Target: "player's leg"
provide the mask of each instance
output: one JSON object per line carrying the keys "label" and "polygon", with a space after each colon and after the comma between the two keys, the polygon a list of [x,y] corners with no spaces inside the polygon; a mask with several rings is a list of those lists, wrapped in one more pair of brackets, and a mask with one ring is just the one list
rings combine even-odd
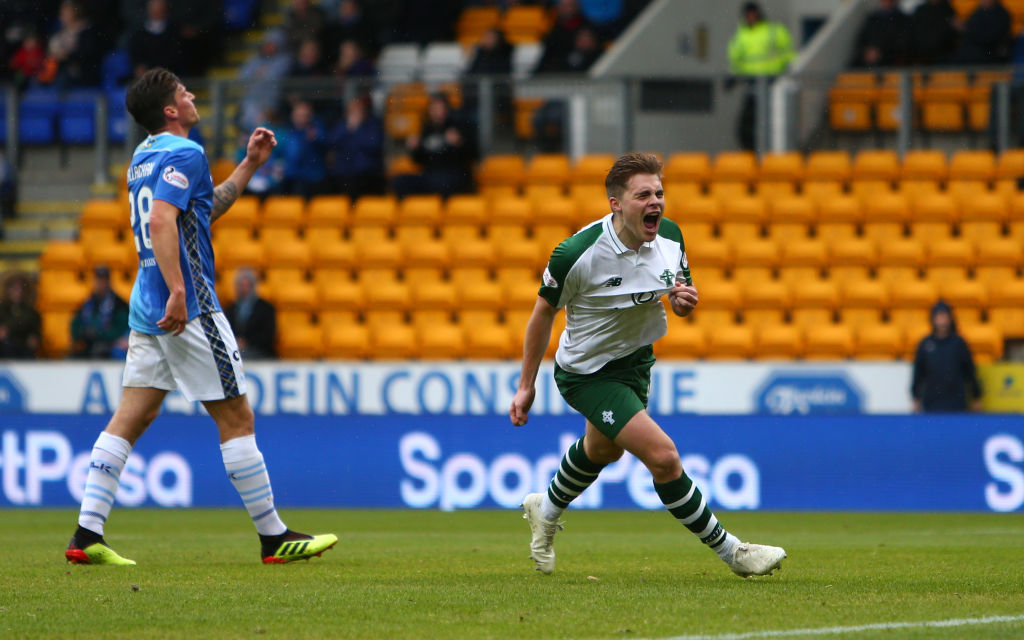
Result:
{"label": "player's leg", "polygon": [[704,496],[682,468],[678,452],[672,440],[645,410],[634,415],[615,438],[615,442],[643,462],[652,474],[656,491],[670,513],[741,576],[770,574],[787,555],[781,548],[740,542],[738,538],[725,530],[709,507]]}
{"label": "player's leg", "polygon": [[84,564],[136,564],[132,561],[123,558],[107,546],[103,538],[105,523],[112,509],[119,482],[119,478],[134,444],[156,417],[167,391],[161,389],[124,387],[117,410],[105,429],[98,437],[91,452],[90,464],[78,521],[78,527],[65,552],[66,560]]}
{"label": "player's leg", "polygon": [[332,534],[310,535],[292,531],[283,523],[276,509],[270,480],[263,456],[257,445],[254,430],[254,415],[245,395],[221,400],[203,402],[204,406],[217,424],[220,436],[222,459],[229,478],[238,493],[255,525],[261,541],[261,557],[264,563],[280,563],[317,556],[334,545],[338,539]]}
{"label": "player's leg", "polygon": [[531,541],[531,556],[542,573],[549,574],[553,572],[555,559],[553,541],[555,533],[562,528],[559,518],[571,502],[596,481],[602,468],[622,457],[623,450],[599,432],[588,419],[585,435],[572,444],[563,457],[546,493],[530,493],[523,500],[524,517],[530,523],[532,536]]}

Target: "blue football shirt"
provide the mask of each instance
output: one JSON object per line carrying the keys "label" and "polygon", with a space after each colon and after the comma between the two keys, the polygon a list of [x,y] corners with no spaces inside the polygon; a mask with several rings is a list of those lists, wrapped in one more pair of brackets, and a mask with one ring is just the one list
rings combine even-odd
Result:
{"label": "blue football shirt", "polygon": [[188,318],[222,310],[214,289],[215,276],[214,261],[210,236],[210,217],[213,199],[213,184],[208,162],[202,147],[190,140],[167,132],[146,138],[136,149],[127,172],[132,230],[139,259],[139,270],[130,297],[129,325],[134,330],[148,334],[163,334],[157,323],[164,315],[169,292],[155,258],[149,233],[149,222],[155,200],[163,200],[179,209],[178,220],[180,265],[184,280]]}

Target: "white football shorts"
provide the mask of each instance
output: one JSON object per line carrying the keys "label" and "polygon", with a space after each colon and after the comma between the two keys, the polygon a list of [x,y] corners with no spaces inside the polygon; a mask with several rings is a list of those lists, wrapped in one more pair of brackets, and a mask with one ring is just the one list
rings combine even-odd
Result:
{"label": "white football shorts", "polygon": [[178,390],[190,402],[219,400],[241,396],[246,393],[246,384],[241,356],[232,330],[222,311],[198,316],[187,323],[184,332],[176,337],[170,334],[152,335],[131,330],[122,383],[123,387],[136,387],[153,388],[170,391]]}

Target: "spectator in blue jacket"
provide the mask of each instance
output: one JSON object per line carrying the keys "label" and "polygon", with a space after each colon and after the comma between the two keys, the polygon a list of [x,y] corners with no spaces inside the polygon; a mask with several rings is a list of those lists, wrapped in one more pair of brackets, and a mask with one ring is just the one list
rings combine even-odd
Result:
{"label": "spectator in blue jacket", "polygon": [[123,354],[127,348],[129,305],[115,293],[111,287],[109,270],[105,267],[97,267],[94,272],[92,293],[78,310],[72,322],[73,356],[79,358],[105,359],[114,357],[116,348]]}
{"label": "spectator in blue jacket", "polygon": [[301,100],[294,103],[291,113],[291,125],[284,138],[278,143],[283,145],[284,177],[283,192],[308,198],[320,193],[326,176],[325,150],[326,134],[323,127],[315,117],[312,106],[309,102]]}
{"label": "spectator in blue jacket", "polygon": [[968,393],[971,401],[970,408],[980,409],[981,388],[976,373],[973,358],[968,344],[957,331],[951,308],[941,299],[931,310],[932,333],[921,340],[916,351],[911,390],[915,412],[963,412],[969,409]]}
{"label": "spectator in blue jacket", "polygon": [[331,133],[328,154],[328,173],[331,184],[331,190],[344,192],[354,200],[363,195],[383,192],[385,184],[383,162],[383,130],[380,120],[372,114],[369,96],[363,95],[352,99],[347,103],[345,117],[337,123]]}

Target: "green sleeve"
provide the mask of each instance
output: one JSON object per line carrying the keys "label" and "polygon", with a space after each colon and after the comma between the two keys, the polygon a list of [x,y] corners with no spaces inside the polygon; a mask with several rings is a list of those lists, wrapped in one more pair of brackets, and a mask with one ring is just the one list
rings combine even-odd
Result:
{"label": "green sleeve", "polygon": [[603,232],[603,224],[598,223],[590,226],[565,240],[555,248],[544,271],[539,295],[556,308],[564,307],[572,298],[576,291],[570,275],[572,268],[588,248],[596,242]]}

